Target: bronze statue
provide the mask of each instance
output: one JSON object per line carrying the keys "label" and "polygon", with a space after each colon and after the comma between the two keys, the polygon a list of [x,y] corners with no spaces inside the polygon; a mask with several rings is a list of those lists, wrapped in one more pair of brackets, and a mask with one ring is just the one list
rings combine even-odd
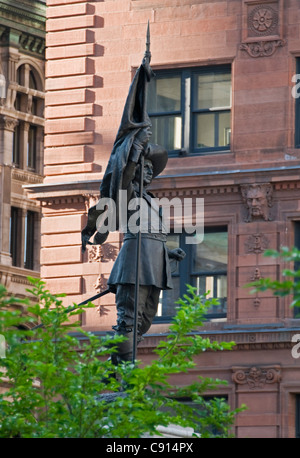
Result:
{"label": "bronze statue", "polygon": [[[117,323],[113,328],[117,335],[124,335],[127,339],[118,346],[118,353],[111,355],[115,365],[122,361],[134,361],[135,345],[149,329],[156,314],[161,290],[172,288],[171,272],[169,259],[181,260],[186,254],[179,248],[171,251],[166,248],[167,232],[164,225],[161,210],[148,188],[154,178],[163,171],[167,163],[168,153],[163,147],[149,142],[151,134],[151,123],[146,110],[146,84],[153,75],[150,65],[149,39],[147,42],[147,51],[130,87],[121,122],[108,164],[100,187],[101,197],[112,199],[118,206],[121,195],[125,193],[126,215],[125,228],[118,210],[116,216],[116,228],[125,233],[123,244],[108,280],[109,291],[116,294]],[[108,230],[97,227],[97,219],[104,211],[94,206],[89,210],[87,226],[82,230],[82,246],[84,251],[91,236],[94,235],[94,243],[104,243],[108,235]],[[138,228],[130,223],[131,217],[136,210],[138,204],[140,208]]]}

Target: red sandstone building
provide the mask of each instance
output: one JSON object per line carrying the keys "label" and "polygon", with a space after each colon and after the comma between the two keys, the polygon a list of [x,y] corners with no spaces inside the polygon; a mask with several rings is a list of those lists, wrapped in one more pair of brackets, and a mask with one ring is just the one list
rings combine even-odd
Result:
{"label": "red sandstone building", "polygon": [[[185,283],[195,284],[200,292],[207,290],[220,299],[220,306],[209,312],[205,326],[201,331],[213,339],[235,341],[237,345],[232,352],[206,353],[198,357],[197,369],[177,378],[180,385],[198,374],[226,379],[229,384],[213,394],[227,396],[232,409],[245,402],[249,409],[238,416],[234,431],[237,437],[299,437],[300,385],[300,361],[292,356],[292,337],[299,332],[299,320],[295,318],[288,299],[274,298],[269,291],[252,296],[244,286],[252,280],[264,277],[280,278],[280,265],[262,255],[265,249],[298,244],[300,229],[300,187],[299,183],[300,109],[296,76],[300,71],[300,5],[298,0],[111,0],[95,1],[73,0],[47,0],[46,71],[44,181],[26,186],[30,197],[41,203],[41,275],[53,293],[67,293],[66,304],[83,300],[104,288],[121,242],[121,236],[114,232],[103,246],[90,248],[82,255],[80,233],[86,222],[87,209],[99,199],[99,187],[119,124],[127,92],[135,70],[140,65],[144,52],[147,21],[150,20],[152,64],[156,77],[150,88],[149,111],[152,120],[154,141],[166,145],[170,156],[167,167],[153,185],[153,192],[159,197],[204,198],[205,220],[205,236],[202,244],[185,246],[185,236],[169,235],[172,246],[180,244],[188,253],[174,277],[174,295],[163,296],[156,319],[140,348],[138,358],[148,361],[153,357],[152,349],[168,330],[168,324],[174,312],[174,299],[183,294]],[[113,294],[99,300],[100,316],[94,308],[82,316],[82,328],[98,333],[109,331],[115,321],[116,313]]]}

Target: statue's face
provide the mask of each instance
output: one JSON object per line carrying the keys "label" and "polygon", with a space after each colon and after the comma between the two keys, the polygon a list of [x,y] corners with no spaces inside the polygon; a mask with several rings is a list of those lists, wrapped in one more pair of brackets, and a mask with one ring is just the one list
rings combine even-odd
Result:
{"label": "statue's face", "polygon": [[153,165],[151,161],[146,159],[144,163],[144,185],[148,185],[152,182],[153,176]]}
{"label": "statue's face", "polygon": [[[152,162],[148,159],[145,159],[144,162],[144,167],[143,172],[144,170],[143,177],[143,183],[145,187],[149,186],[151,184],[153,177],[153,166]],[[135,181],[140,182],[140,169],[138,166],[135,177]]]}

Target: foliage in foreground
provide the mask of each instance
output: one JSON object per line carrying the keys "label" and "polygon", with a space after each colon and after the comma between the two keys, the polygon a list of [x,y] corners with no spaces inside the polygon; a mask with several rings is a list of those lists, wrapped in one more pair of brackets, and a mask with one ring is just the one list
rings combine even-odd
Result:
{"label": "foliage in foreground", "polygon": [[[67,314],[59,296],[52,296],[40,280],[30,279],[32,286],[31,292],[38,300],[34,304],[8,296],[4,287],[0,286],[0,333],[6,337],[6,357],[1,359],[0,376],[6,384],[6,392],[0,395],[0,437],[54,438],[136,438],[156,434],[158,425],[167,426],[171,423],[191,427],[203,437],[228,437],[237,412],[241,410],[230,411],[228,404],[223,400],[206,401],[200,394],[225,382],[199,377],[188,386],[176,387],[170,381],[170,377],[180,373],[186,373],[195,367],[193,357],[206,350],[230,350],[234,344],[212,342],[193,332],[202,326],[205,310],[215,301],[196,296],[193,288],[189,287],[189,294],[179,301],[178,311],[170,328],[170,335],[155,348],[156,359],[148,365],[126,363],[116,369],[108,357],[115,345],[121,339],[109,336],[100,337],[84,331],[68,319],[83,312],[88,305]],[[200,406],[205,415],[201,416],[192,408],[178,401],[187,397]],[[108,392],[118,393],[114,400],[107,402],[99,395]],[[45,326],[29,330],[23,327],[30,322],[42,322]],[[20,310],[12,310],[12,305],[20,305]],[[26,305],[26,313],[21,311]]]}
{"label": "foliage in foreground", "polygon": [[[300,312],[300,251],[296,247],[290,248],[286,247],[282,247],[280,251],[274,250],[267,250],[264,252],[264,256],[279,259],[282,263],[282,267],[281,272],[282,280],[276,280],[269,278],[262,278],[248,285],[254,287],[253,292],[271,290],[274,296],[281,297],[292,295],[291,307],[296,307]],[[293,268],[283,266],[285,265],[291,265],[292,262]]]}

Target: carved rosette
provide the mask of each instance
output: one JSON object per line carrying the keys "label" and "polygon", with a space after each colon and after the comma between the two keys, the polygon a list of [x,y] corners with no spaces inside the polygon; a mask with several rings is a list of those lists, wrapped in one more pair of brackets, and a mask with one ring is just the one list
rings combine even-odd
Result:
{"label": "carved rosette", "polygon": [[239,385],[247,385],[250,390],[260,389],[265,387],[266,385],[279,383],[281,379],[281,370],[279,366],[267,366],[265,367],[253,366],[248,368],[240,367],[236,367],[232,368],[233,372],[232,378],[235,383]]}
{"label": "carved rosette", "polygon": [[254,35],[260,36],[265,35],[272,35],[278,33],[278,13],[271,6],[267,5],[259,5],[250,11],[248,17],[248,30]]}

